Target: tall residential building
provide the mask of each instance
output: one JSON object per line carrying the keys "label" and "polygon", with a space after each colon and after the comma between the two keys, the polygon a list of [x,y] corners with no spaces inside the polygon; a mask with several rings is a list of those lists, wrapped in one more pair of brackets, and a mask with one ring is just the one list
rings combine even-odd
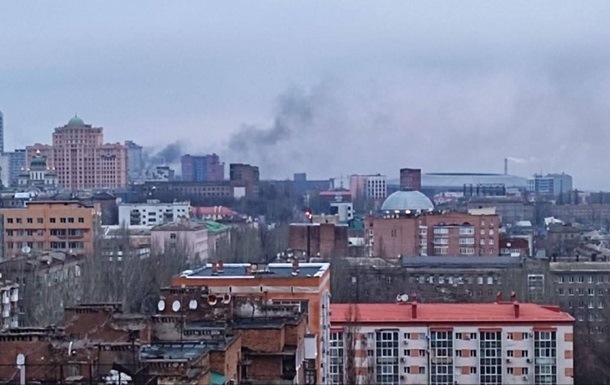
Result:
{"label": "tall residential building", "polygon": [[0,155],[4,154],[4,124],[3,115],[2,111],[0,111]]}
{"label": "tall residential building", "polygon": [[544,175],[537,174],[528,180],[528,191],[537,195],[542,195],[558,197],[569,192],[573,189],[572,176],[564,173],[558,174],[557,173]]}
{"label": "tall residential building", "polygon": [[77,255],[91,255],[93,251],[93,245],[95,237],[95,230],[100,218],[99,205],[88,205],[75,201],[30,201],[25,208],[0,209],[0,213],[3,217],[4,235],[4,258],[10,258],[23,253],[26,250],[46,250],[69,251]]}
{"label": "tall residential building", "polygon": [[26,167],[26,149],[16,149],[15,151],[3,153],[0,157],[1,179],[3,185],[7,187],[10,186],[17,186],[19,176]]}
{"label": "tall residential building", "polygon": [[143,154],[143,147],[139,145],[132,141],[125,141],[125,146],[127,149],[127,154],[128,166],[127,164],[129,182],[131,182],[143,179],[144,175],[145,168]]}
{"label": "tall residential building", "polygon": [[436,385],[473,384],[574,384],[574,318],[556,307],[517,302],[514,297],[509,301],[503,301],[500,294],[496,303],[472,303],[462,304],[434,303],[419,303],[405,294],[397,304],[331,304],[331,326],[329,356],[330,377],[324,384],[371,383],[382,385],[407,384],[432,384]]}
{"label": "tall residential building", "polygon": [[221,163],[217,154],[203,155],[190,155],[188,154],[181,157],[182,181],[192,181],[196,182],[201,181],[220,181],[224,180],[224,163]]}
{"label": "tall residential building", "polygon": [[128,178],[127,170],[128,162],[127,147],[119,143],[107,144],[103,143],[103,128],[85,124],[81,118],[75,116],[65,126],[56,128],[53,134],[51,146],[38,144],[27,147],[27,154],[29,159],[38,154],[46,156],[50,167],[54,167],[59,177],[59,183],[61,187],[72,190],[103,189],[113,189],[126,186]]}
{"label": "tall residential building", "polygon": [[186,271],[172,279],[171,284],[172,288],[191,287],[207,288],[210,293],[219,296],[229,294],[235,298],[250,297],[254,295],[263,295],[268,304],[295,306],[308,316],[308,337],[312,342],[317,340],[317,354],[305,355],[305,384],[327,384],[329,376],[327,354],[330,347],[330,263],[300,263],[296,260],[292,263],[264,263],[228,264],[218,263],[208,264],[198,269]]}

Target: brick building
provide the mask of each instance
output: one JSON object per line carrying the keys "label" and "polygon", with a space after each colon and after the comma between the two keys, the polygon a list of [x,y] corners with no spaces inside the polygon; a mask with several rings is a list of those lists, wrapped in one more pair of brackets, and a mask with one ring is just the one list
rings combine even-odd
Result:
{"label": "brick building", "polygon": [[400,170],[400,188],[404,190],[421,190],[421,169],[404,168]]}
{"label": "brick building", "polygon": [[303,353],[305,359],[304,364],[305,384],[312,384],[315,378],[319,384],[326,383],[328,375],[325,352],[328,348],[330,317],[329,309],[330,299],[330,272],[328,263],[300,263],[296,261],[291,264],[283,263],[263,264],[208,264],[197,270],[186,271],[182,275],[172,278],[171,286],[178,289],[184,285],[188,287],[206,287],[211,294],[222,296],[229,294],[236,299],[258,295],[262,295],[265,300],[275,305],[296,306],[301,312],[305,313],[308,320],[307,327],[311,335],[307,338],[317,342],[317,348]]}
{"label": "brick building", "polygon": [[247,164],[230,164],[230,172],[229,178],[232,186],[237,189],[243,189],[243,195],[236,193],[237,197],[244,196],[250,198],[257,198],[259,195],[259,189],[260,175],[258,167]]}
{"label": "brick building", "polygon": [[45,250],[66,251],[80,255],[92,255],[96,228],[100,220],[100,212],[99,205],[90,205],[75,201],[30,201],[26,207],[22,208],[1,209],[0,213],[3,217],[4,234],[4,254],[7,259],[20,253],[25,249],[41,251]]}
{"label": "brick building", "polygon": [[329,384],[341,384],[353,378],[362,383],[369,379],[378,385],[403,384],[511,384],[534,383],[572,384],[574,375],[573,318],[557,308],[517,302],[515,298],[504,302],[500,295],[496,303],[479,304],[442,304],[420,303],[414,298],[403,297],[407,301],[393,304],[332,304]]}
{"label": "brick building", "polygon": [[471,214],[455,212],[440,213],[432,212],[418,212],[409,208],[381,216],[370,216],[365,219],[365,243],[368,255],[386,258],[396,258],[400,256],[441,256],[446,255],[455,256],[459,255],[494,256],[499,256],[499,235],[500,221],[498,216],[494,214]]}
{"label": "brick building", "polygon": [[289,248],[306,252],[310,257],[319,256],[323,258],[328,258],[348,255],[348,226],[344,224],[332,223],[292,223],[289,228]]}
{"label": "brick building", "polygon": [[182,181],[220,181],[224,180],[224,163],[221,163],[217,154],[203,155],[191,155],[187,154],[181,157],[181,161]]}
{"label": "brick building", "polygon": [[59,178],[59,185],[71,190],[105,188],[110,189],[125,187],[128,182],[128,174],[127,147],[119,143],[111,144],[103,143],[103,128],[85,124],[83,120],[75,116],[66,125],[56,128],[52,137],[52,145],[35,144],[26,148],[28,160],[38,155],[47,157],[48,166],[55,169]]}

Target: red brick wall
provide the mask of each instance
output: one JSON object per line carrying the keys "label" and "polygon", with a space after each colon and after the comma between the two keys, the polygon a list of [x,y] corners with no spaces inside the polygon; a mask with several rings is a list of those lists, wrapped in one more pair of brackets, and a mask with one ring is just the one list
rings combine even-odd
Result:
{"label": "red brick wall", "polygon": [[285,345],[299,346],[302,342],[306,333],[307,322],[305,317],[303,317],[298,324],[294,325],[287,325],[285,331]]}
{"label": "red brick wall", "polygon": [[240,383],[239,372],[239,362],[241,359],[241,339],[239,336],[223,351],[211,351],[210,356],[210,367],[212,371],[223,373],[227,380],[233,379]]}
{"label": "red brick wall", "polygon": [[284,335],[284,329],[240,329],[239,332],[242,342],[242,346],[255,351],[266,352],[278,352],[283,350],[285,342]]}
{"label": "red brick wall", "polygon": [[289,233],[289,247],[293,249],[302,250],[307,250],[307,229],[309,226],[310,236],[310,249],[311,255],[315,255],[319,252],[322,257],[347,256],[348,250],[348,226],[336,226],[331,223],[323,223],[318,225],[291,225]]}
{"label": "red brick wall", "polygon": [[265,380],[273,380],[281,378],[282,374],[282,356],[250,356],[251,361],[252,361],[248,368],[248,379]]}

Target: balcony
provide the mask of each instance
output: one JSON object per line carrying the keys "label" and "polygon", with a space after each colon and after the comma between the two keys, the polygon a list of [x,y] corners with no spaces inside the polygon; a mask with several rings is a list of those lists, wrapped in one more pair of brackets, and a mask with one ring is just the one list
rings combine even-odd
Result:
{"label": "balcony", "polygon": [[556,365],[556,358],[552,357],[538,357],[536,358],[535,359],[535,364],[538,365]]}

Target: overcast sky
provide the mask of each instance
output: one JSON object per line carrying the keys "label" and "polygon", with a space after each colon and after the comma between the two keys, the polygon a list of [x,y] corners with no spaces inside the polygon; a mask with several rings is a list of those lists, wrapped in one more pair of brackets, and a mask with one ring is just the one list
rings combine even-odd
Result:
{"label": "overcast sky", "polygon": [[380,172],[396,178],[400,167],[421,167],[424,172],[441,171],[502,172],[504,157],[511,157],[510,172],[526,176],[534,172],[569,172],[578,188],[610,190],[605,161],[610,137],[610,1],[600,1],[354,1],[240,1],[211,3],[195,1],[60,1],[4,2],[0,11],[0,110],[4,112],[7,149],[50,140],[53,128],[64,124],[76,113],[94,126],[104,126],[107,141],[131,140],[155,148],[178,140],[191,153],[217,152],[227,160],[259,163],[263,177],[284,178],[303,170],[313,177],[334,177],[342,174]]}

